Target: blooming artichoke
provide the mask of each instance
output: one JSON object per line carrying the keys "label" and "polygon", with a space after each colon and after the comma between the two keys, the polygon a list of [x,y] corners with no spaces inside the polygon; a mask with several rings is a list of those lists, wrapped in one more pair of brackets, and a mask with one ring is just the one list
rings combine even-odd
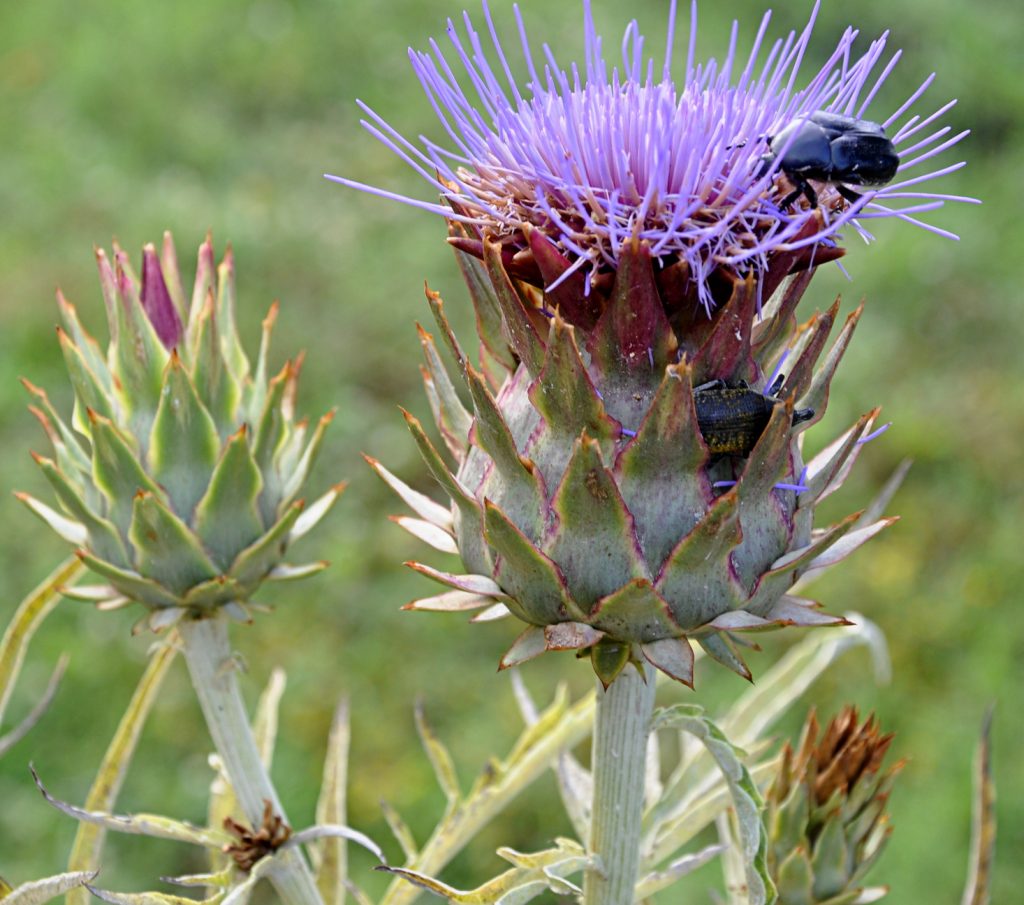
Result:
{"label": "blooming artichoke", "polygon": [[144,248],[141,280],[134,274],[126,254],[115,245],[113,262],[102,249],[96,252],[111,337],[106,354],[83,327],[73,306],[58,292],[61,321],[58,337],[74,390],[74,409],[69,427],[42,390],[24,381],[35,402],[31,407],[52,442],[54,457],[34,456],[62,507],[61,512],[24,493],[18,496],[76,550],[79,558],[106,583],[70,589],[66,593],[111,609],[135,601],[148,607],[147,624],[159,630],[187,613],[198,615],[222,606],[233,618],[248,619],[245,604],[263,581],[300,577],[322,569],[324,562],[293,567],[282,560],[289,545],[319,522],[342,491],[339,484],[306,509],[300,497],[332,416],[326,414],[310,433],[306,421],[294,418],[301,357],[286,363],[276,377],[268,374],[269,342],[278,310],[275,302],[263,324],[262,344],[254,368],[243,351],[235,324],[235,279],[231,250],[217,266],[210,237],[199,248],[196,279],[190,302],[184,296],[172,238],[166,233],[160,254],[152,244]]}
{"label": "blooming artichoke", "polygon": [[[451,512],[403,486],[378,463],[372,463],[422,516],[403,525],[441,549],[460,553],[467,575],[413,565],[453,590],[409,605],[415,609],[461,610],[488,606],[481,618],[512,613],[529,626],[501,661],[506,667],[551,649],[590,651],[596,672],[607,685],[630,660],[647,661],[681,682],[692,683],[692,642],[748,678],[733,635],[784,625],[819,625],[839,622],[791,592],[796,581],[843,558],[892,521],[855,513],[833,525],[814,528],[814,507],[840,486],[873,428],[875,409],[805,464],[801,436],[824,415],[832,379],[861,313],[854,311],[826,352],[839,304],[799,325],[794,312],[816,268],[842,256],[836,232],[845,225],[866,236],[863,220],[933,209],[953,196],[899,191],[950,168],[856,194],[828,181],[797,197],[782,163],[786,143],[765,146],[765,136],[792,135],[819,110],[854,128],[892,66],[871,79],[885,47],[884,36],[851,63],[852,29],[803,90],[792,90],[811,29],[777,42],[758,78],[756,65],[767,19],[735,84],[736,41],[723,64],[695,65],[691,41],[684,83],[678,88],[671,74],[671,28],[665,62],[646,59],[635,22],[626,29],[621,70],[608,64],[585,2],[586,65],[562,71],[547,48],[544,71],[538,71],[520,25],[530,85],[517,86],[484,6],[500,66],[492,68],[467,16],[465,42],[450,22],[448,34],[484,109],[475,110],[436,43],[429,54],[411,54],[414,68],[455,146],[450,150],[426,140],[421,151],[370,110],[368,128],[441,190],[441,205],[400,199],[443,214],[475,307],[480,363],[474,366],[449,329],[439,296],[427,292],[441,335],[455,358],[471,407],[465,408],[425,331],[426,381],[435,420],[456,465],[449,467],[415,419],[408,420],[430,470],[452,501]],[[913,117],[891,139],[904,173],[963,136],[943,141],[946,127],[917,140],[934,118]],[[920,93],[883,124],[867,123],[877,142]],[[344,183],[391,197],[391,193],[339,178]],[[923,199],[899,210],[904,198]]]}
{"label": "blooming artichoke", "polygon": [[895,777],[903,765],[902,761],[882,772],[882,762],[894,736],[882,735],[873,716],[861,724],[855,708],[846,708],[827,725],[820,738],[816,714],[810,713],[796,754],[787,743],[778,773],[767,796],[766,825],[769,833],[768,866],[777,887],[780,905],[847,905],[859,901],[876,901],[885,891],[877,888],[869,892],[858,885],[879,856],[891,832],[885,808]]}

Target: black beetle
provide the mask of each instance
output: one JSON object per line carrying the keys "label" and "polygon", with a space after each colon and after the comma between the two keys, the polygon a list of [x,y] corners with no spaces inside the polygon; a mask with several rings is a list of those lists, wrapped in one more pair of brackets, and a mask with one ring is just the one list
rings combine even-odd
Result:
{"label": "black beetle", "polygon": [[803,194],[813,207],[817,207],[817,195],[807,180],[811,179],[833,185],[847,201],[854,202],[861,197],[844,185],[880,186],[890,182],[896,174],[900,159],[891,140],[885,135],[884,127],[877,123],[819,110],[788,125],[775,135],[767,137],[770,153],[762,157],[761,176],[781,152],[779,167],[796,188],[780,202],[782,208],[787,207]]}
{"label": "black beetle", "polygon": [[[777,395],[781,390],[785,379],[781,373],[765,393],[756,392],[741,380],[736,386],[729,386],[724,380],[715,380],[694,388],[694,399],[699,429],[712,457],[730,456],[747,457],[768,425],[774,407],[781,402]],[[794,411],[792,421],[794,425],[810,419],[816,414],[812,408]]]}

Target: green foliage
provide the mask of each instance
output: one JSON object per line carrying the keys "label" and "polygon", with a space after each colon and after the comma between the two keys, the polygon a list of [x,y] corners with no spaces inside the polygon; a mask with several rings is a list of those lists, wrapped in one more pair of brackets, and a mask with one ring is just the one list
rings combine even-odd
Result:
{"label": "green foliage", "polygon": [[[456,0],[386,3],[267,0],[143,5],[118,0],[102,4],[12,3],[0,31],[0,132],[0,286],[0,429],[7,485],[48,493],[24,450],[40,443],[16,377],[60,387],[64,365],[53,339],[52,287],[58,280],[94,333],[103,319],[89,247],[117,235],[129,249],[170,227],[183,250],[197,244],[206,228],[233,240],[241,277],[240,331],[251,342],[269,300],[281,297],[280,349],[307,347],[302,410],[341,407],[322,457],[353,483],[323,536],[304,550],[333,560],[330,572],[306,586],[280,585],[260,598],[278,611],[234,639],[255,670],[246,687],[254,700],[271,663],[284,665],[292,679],[274,768],[299,824],[311,823],[320,782],[319,759],[339,691],[352,699],[353,763],[385,766],[352,778],[347,822],[379,838],[387,836],[378,799],[391,800],[422,840],[443,805],[415,739],[408,703],[422,693],[443,737],[459,739],[458,762],[477,764],[516,735],[499,708],[508,680],[494,675],[494,662],[512,640],[508,625],[470,626],[457,613],[440,619],[397,610],[423,590],[423,580],[396,567],[420,547],[383,518],[401,507],[358,457],[365,450],[422,490],[432,488],[394,402],[429,416],[413,360],[424,277],[445,294],[447,314],[462,337],[471,330],[468,300],[436,219],[323,184],[326,169],[415,193],[417,181],[358,128],[354,96],[363,97],[411,133],[437,130],[406,63],[405,46],[423,47],[463,5]],[[971,162],[948,189],[982,197],[986,206],[936,218],[965,237],[956,246],[886,223],[870,249],[851,241],[851,285],[838,274],[817,276],[810,304],[823,307],[837,291],[869,303],[829,403],[836,430],[880,399],[894,430],[867,448],[832,514],[871,494],[907,455],[916,462],[892,507],[904,520],[853,567],[839,567],[812,590],[834,613],[860,608],[883,626],[892,646],[896,682],[881,692],[842,669],[813,693],[819,702],[857,702],[897,734],[894,754],[912,757],[890,807],[897,833],[871,881],[892,884],[892,901],[951,902],[963,883],[969,824],[971,733],[988,701],[999,698],[992,754],[1002,801],[1021,802],[1023,777],[1007,768],[1024,743],[1024,721],[1011,696],[1021,682],[1024,567],[1019,552],[1024,394],[1019,392],[1019,345],[1024,323],[1016,249],[1024,245],[1014,187],[1024,169],[1024,83],[1013,66],[1024,43],[1024,18],[1016,4],[998,0],[982,10],[948,0],[825,4],[811,52],[828,47],[850,20],[870,34],[892,27],[894,44],[909,50],[891,78],[898,95],[936,69],[936,104],[953,94],[961,98],[955,125],[975,130],[963,147]],[[141,669],[147,641],[128,636],[134,616],[62,604],[39,633],[11,709],[23,714],[61,650],[74,651],[66,680],[46,718],[0,762],[1,872],[13,883],[52,872],[67,854],[75,831],[39,798],[24,767],[30,758],[69,799],[83,800]],[[203,818],[207,791],[196,783],[209,742],[181,670],[171,670],[122,794],[123,807]],[[497,829],[484,832],[445,877],[463,888],[499,871],[498,844],[538,851],[571,825],[557,817],[550,786],[538,785]],[[8,497],[0,562],[3,618],[64,553],[63,545]],[[177,847],[131,839],[109,839],[104,885],[141,890],[158,875],[206,868]],[[1024,884],[1024,865],[1011,855],[1024,844],[1024,813],[1011,806],[1000,815],[1003,840],[993,870],[993,901],[1011,901]],[[764,4],[703,5],[698,50],[721,54],[732,14],[750,35]],[[579,50],[577,6],[521,0],[527,21],[544,27],[553,46]],[[664,25],[663,1],[600,5],[598,24],[615,34],[634,13],[653,40]],[[735,697],[742,680],[697,667],[703,702]],[[568,672],[558,660],[527,666],[527,681],[541,689]],[[352,852],[352,872],[380,891],[388,878],[369,874],[370,858]],[[789,642],[779,638],[749,660],[763,673]],[[778,12],[777,30],[802,24],[805,6]],[[712,881],[706,869],[691,879],[700,894]],[[54,395],[61,412],[71,406],[68,392]],[[510,33],[512,16],[495,8]]]}

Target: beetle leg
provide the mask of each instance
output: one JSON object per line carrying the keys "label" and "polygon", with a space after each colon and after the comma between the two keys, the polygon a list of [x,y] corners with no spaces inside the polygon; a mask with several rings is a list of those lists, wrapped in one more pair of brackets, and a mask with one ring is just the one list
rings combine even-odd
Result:
{"label": "beetle leg", "polygon": [[812,209],[818,207],[818,198],[816,192],[807,181],[803,181],[802,187],[802,193],[808,201]]}
{"label": "beetle leg", "polygon": [[798,187],[788,194],[780,203],[780,209],[785,209],[791,206],[800,196],[804,194],[804,190],[802,187]]}
{"label": "beetle leg", "polygon": [[835,188],[844,199],[851,204],[858,202],[863,196],[856,192],[841,184],[836,184]]}
{"label": "beetle leg", "polygon": [[775,397],[781,390],[785,381],[785,374],[780,373],[769,387],[765,390],[765,395]]}
{"label": "beetle leg", "polygon": [[812,408],[803,409],[794,411],[792,423],[794,425],[807,421],[814,417],[816,411]]}
{"label": "beetle leg", "polygon": [[709,390],[726,388],[727,384],[725,380],[721,379],[714,379],[698,386],[693,389],[693,393],[695,394]]}
{"label": "beetle leg", "polygon": [[786,172],[786,175],[795,188],[784,198],[780,204],[780,209],[785,209],[789,207],[801,196],[805,197],[813,208],[818,207],[818,199],[815,191],[807,180],[801,176],[797,174]]}

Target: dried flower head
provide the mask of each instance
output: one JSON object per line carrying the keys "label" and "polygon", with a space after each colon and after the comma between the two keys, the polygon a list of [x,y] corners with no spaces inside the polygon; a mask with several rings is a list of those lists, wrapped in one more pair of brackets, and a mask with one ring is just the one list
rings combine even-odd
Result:
{"label": "dried flower head", "polygon": [[883,762],[894,736],[881,733],[873,715],[862,723],[855,708],[847,707],[827,725],[820,736],[816,714],[810,713],[797,752],[785,745],[780,769],[767,796],[766,824],[769,832],[769,868],[778,888],[780,905],[808,905],[876,901],[878,897],[860,899],[867,891],[858,885],[879,856],[892,830],[884,810],[895,778],[903,766],[902,760],[883,772]]}

